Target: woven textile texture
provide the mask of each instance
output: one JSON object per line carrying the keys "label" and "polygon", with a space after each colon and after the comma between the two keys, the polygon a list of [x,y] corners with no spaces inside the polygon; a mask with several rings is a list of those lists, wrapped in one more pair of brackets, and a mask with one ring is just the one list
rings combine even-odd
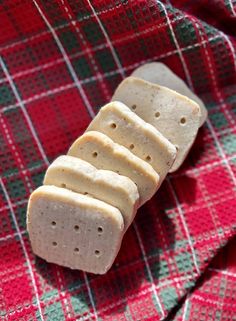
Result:
{"label": "woven textile texture", "polygon": [[[0,4],[0,274],[0,320],[50,320],[54,321],[91,320],[99,321],[148,320],[216,320],[223,321],[236,320],[236,244],[234,238],[236,231],[236,6],[235,0],[184,1],[124,0],[2,0]],[[104,277],[71,270],[47,263],[32,253],[26,228],[26,206],[29,195],[37,186],[41,185],[45,170],[50,162],[59,155],[65,153],[72,142],[81,134],[102,105],[109,101],[117,85],[137,67],[150,61],[160,61],[166,64],[190,86],[206,103],[210,117],[200,130],[196,141],[187,159],[181,169],[167,178],[154,198],[140,209],[134,222],[126,234],[119,254],[112,268]]]}

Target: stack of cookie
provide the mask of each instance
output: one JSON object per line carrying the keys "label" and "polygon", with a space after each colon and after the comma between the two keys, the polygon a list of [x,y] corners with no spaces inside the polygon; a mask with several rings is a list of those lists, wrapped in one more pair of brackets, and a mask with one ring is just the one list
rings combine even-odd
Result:
{"label": "stack of cookie", "polygon": [[[188,88],[184,83],[165,66],[159,63],[151,63],[138,68],[131,77],[126,78],[118,87],[110,103],[104,106],[90,124],[85,133],[74,142],[70,148],[67,155],[60,156],[49,166],[44,179],[44,185],[35,190],[30,197],[27,216],[27,226],[34,253],[48,261],[72,268],[99,274],[106,273],[114,261],[119,250],[124,234],[134,219],[138,208],[150,199],[156,192],[168,173],[177,170],[183,162],[196,137],[199,128],[205,120],[207,115],[203,104]],[[160,85],[168,85],[171,89]],[[180,93],[187,95],[190,99]]]}

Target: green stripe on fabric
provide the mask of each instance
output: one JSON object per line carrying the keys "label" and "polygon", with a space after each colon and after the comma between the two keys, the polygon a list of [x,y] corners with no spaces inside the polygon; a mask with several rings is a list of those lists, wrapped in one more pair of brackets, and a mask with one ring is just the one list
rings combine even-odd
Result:
{"label": "green stripe on fabric", "polygon": [[58,296],[58,291],[57,289],[53,289],[53,290],[43,293],[43,294],[40,299],[42,301],[47,301],[53,298],[54,297]]}
{"label": "green stripe on fabric", "polygon": [[61,302],[56,302],[52,304],[48,304],[45,308],[44,315],[46,316],[46,320],[61,321],[65,320],[65,317],[63,311]]}
{"label": "green stripe on fabric", "polygon": [[77,35],[70,30],[66,30],[64,31],[63,31],[58,35],[61,41],[63,46],[68,52],[72,52],[75,50],[79,51],[80,49],[80,44],[78,40],[78,35]]}
{"label": "green stripe on fabric", "polygon": [[5,106],[9,104],[13,104],[15,101],[15,97],[9,85],[5,84],[4,84],[0,86],[0,105],[4,105]]}
{"label": "green stripe on fabric", "polygon": [[161,291],[161,297],[164,304],[166,310],[170,310],[177,302],[178,297],[176,291],[174,287],[169,286]]}
{"label": "green stripe on fabric", "polygon": [[228,134],[228,135],[221,138],[221,139],[224,149],[228,155],[230,155],[236,153],[236,134]]}
{"label": "green stripe on fabric", "polygon": [[95,45],[102,42],[102,40],[104,37],[104,36],[99,25],[96,23],[92,22],[86,22],[82,27],[82,29],[87,39],[91,45]]}
{"label": "green stripe on fabric", "polygon": [[78,294],[71,296],[71,303],[75,314],[80,314],[80,315],[84,314],[84,313],[89,311],[89,307],[86,301],[86,299],[82,292]]}
{"label": "green stripe on fabric", "polygon": [[228,124],[227,120],[225,116],[222,112],[217,112],[213,114],[208,115],[210,116],[209,117],[214,127],[219,128],[221,128],[227,126]]}

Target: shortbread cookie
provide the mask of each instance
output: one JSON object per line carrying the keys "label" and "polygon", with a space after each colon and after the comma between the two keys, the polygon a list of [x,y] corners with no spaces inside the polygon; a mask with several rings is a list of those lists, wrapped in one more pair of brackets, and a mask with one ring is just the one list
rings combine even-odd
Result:
{"label": "shortbread cookie", "polygon": [[88,194],[119,209],[123,216],[125,227],[126,230],[132,222],[136,213],[139,200],[139,196],[137,187],[133,181],[127,177],[118,174],[112,171],[106,170],[99,170],[89,163],[81,159],[67,155],[60,156],[49,166],[44,179],[44,185],[52,185],[65,188],[83,194]]}
{"label": "shortbread cookie", "polygon": [[53,186],[41,186],[31,194],[28,206],[27,219],[27,227],[33,251],[37,255],[43,258],[47,261],[68,267],[72,269],[79,269],[88,272],[99,274],[103,274],[107,272],[111,266],[119,250],[124,232],[124,224],[122,215],[118,209],[104,202],[98,200],[66,189]]}
{"label": "shortbread cookie", "polygon": [[196,137],[198,130],[200,118],[200,107],[193,101],[184,96],[181,95],[176,92],[165,87],[162,87],[140,79],[132,77],[128,77],[119,85],[113,97],[113,100],[118,100],[124,103],[140,117],[145,121],[151,124],[167,138],[171,143],[175,145],[178,151],[176,159],[170,171],[170,172],[174,172],[180,167],[187,155]]}
{"label": "shortbread cookie", "polygon": [[99,131],[107,135],[115,142],[129,148],[132,153],[149,163],[159,175],[161,182],[165,178],[176,157],[176,147],[168,141],[162,134],[151,125],[138,116],[127,107],[127,106],[120,102],[114,101],[101,108],[99,112],[87,128],[87,131],[94,130]]}
{"label": "shortbread cookie", "polygon": [[199,106],[201,110],[201,115],[199,127],[201,127],[206,120],[208,113],[206,108],[202,100],[190,90],[183,80],[179,77],[170,69],[164,64],[160,62],[154,62],[148,63],[143,65],[132,72],[131,76],[145,80],[153,83],[158,85],[167,87],[191,99],[196,102]]}
{"label": "shortbread cookie", "polygon": [[113,142],[109,137],[99,132],[93,131],[89,131],[84,134],[75,141],[69,149],[68,154],[82,159],[90,163],[98,169],[102,169],[109,170],[128,177],[137,185],[140,198],[140,206],[152,197],[156,191],[159,185],[159,176],[150,165],[130,152],[129,150],[122,146]]}

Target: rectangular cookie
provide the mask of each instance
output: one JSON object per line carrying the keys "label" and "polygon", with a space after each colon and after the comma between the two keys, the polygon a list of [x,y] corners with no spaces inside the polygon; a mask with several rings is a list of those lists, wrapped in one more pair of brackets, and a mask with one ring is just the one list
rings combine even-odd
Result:
{"label": "rectangular cookie", "polygon": [[44,180],[44,185],[52,185],[65,188],[82,194],[86,194],[105,202],[119,209],[123,216],[125,227],[125,231],[132,222],[135,216],[139,202],[139,196],[137,187],[133,181],[127,177],[120,175],[115,172],[107,170],[98,169],[86,161],[69,155],[64,155],[58,157],[49,167],[46,172]]}
{"label": "rectangular cookie", "polygon": [[124,224],[122,215],[118,209],[101,201],[66,189],[53,186],[41,186],[32,193],[29,200],[27,214],[27,228],[34,253],[47,261],[68,267],[72,269],[79,269],[88,272],[99,274],[103,274],[107,272],[115,259],[120,247],[124,232]]}
{"label": "rectangular cookie", "polygon": [[161,183],[166,176],[176,157],[176,148],[157,130],[151,125],[147,123],[128,108],[127,106],[120,102],[115,101],[108,104],[101,108],[99,112],[87,128],[87,131],[94,130],[99,131],[110,137],[113,141],[126,147],[134,154],[145,161],[149,163],[160,176]]}
{"label": "rectangular cookie", "polygon": [[80,158],[90,163],[98,169],[103,169],[113,171],[119,174],[130,178],[137,186],[140,198],[140,206],[152,197],[158,189],[160,183],[159,176],[150,165],[130,152],[127,148],[115,143],[107,136],[102,133],[94,131],[90,131],[85,133],[74,142],[68,151],[68,155]]}
{"label": "rectangular cookie", "polygon": [[182,95],[186,96],[197,103],[199,105],[201,112],[199,128],[203,125],[207,118],[208,114],[207,110],[203,102],[197,95],[192,92],[183,80],[179,77],[170,69],[164,64],[160,62],[151,62],[153,63],[148,63],[141,66],[136,69],[132,72],[131,76],[142,79],[161,86],[164,86],[177,92]]}
{"label": "rectangular cookie", "polygon": [[118,86],[112,99],[114,101],[118,100],[124,103],[140,117],[145,121],[151,124],[167,138],[171,143],[175,145],[178,151],[175,161],[171,168],[170,172],[176,171],[181,165],[185,159],[196,137],[198,131],[201,115],[199,106],[193,101],[184,96],[181,95],[176,92],[165,87],[162,87],[140,79],[132,77],[128,77]]}

